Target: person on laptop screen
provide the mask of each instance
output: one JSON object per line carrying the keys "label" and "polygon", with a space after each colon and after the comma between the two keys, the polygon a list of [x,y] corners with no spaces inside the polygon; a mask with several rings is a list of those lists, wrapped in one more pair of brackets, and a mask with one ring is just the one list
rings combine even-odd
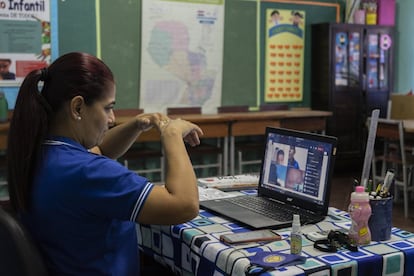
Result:
{"label": "person on laptop screen", "polygon": [[286,181],[285,187],[292,190],[299,192],[303,192],[304,178],[304,172],[300,170],[293,167],[289,167],[287,172]]}
{"label": "person on laptop screen", "polygon": [[280,185],[280,184],[278,181],[278,176],[283,174],[283,168],[280,166],[284,166],[284,160],[285,154],[283,149],[276,148],[275,151],[276,153],[275,160],[271,162],[271,164],[269,170],[270,170],[269,175],[269,183]]}
{"label": "person on laptop screen", "polygon": [[289,153],[288,161],[288,165],[289,167],[293,167],[297,169],[299,169],[299,164],[295,159],[295,155],[296,151],[295,146],[290,146]]}

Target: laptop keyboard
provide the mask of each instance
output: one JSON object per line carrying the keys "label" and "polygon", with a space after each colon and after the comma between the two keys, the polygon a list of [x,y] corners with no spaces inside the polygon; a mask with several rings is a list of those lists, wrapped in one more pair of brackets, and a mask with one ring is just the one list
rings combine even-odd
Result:
{"label": "laptop keyboard", "polygon": [[[225,200],[237,205],[245,208],[268,217],[280,221],[289,221],[293,219],[293,214],[297,213],[290,209],[283,208],[283,206],[279,206],[271,201],[265,199],[260,197],[252,196],[239,196],[237,197],[226,198]],[[302,221],[302,215],[301,218]]]}

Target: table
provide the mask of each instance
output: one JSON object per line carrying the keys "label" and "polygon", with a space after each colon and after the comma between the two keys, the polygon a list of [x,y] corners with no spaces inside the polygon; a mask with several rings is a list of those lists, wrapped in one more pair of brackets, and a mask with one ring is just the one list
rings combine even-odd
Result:
{"label": "table", "polygon": [[264,111],[244,113],[230,113],[231,121],[229,132],[230,133],[229,146],[230,150],[229,154],[230,158],[230,175],[235,175],[235,138],[241,136],[264,135],[266,126],[287,128],[304,131],[318,132],[325,133],[326,123],[327,118],[331,116],[332,112],[313,110],[281,110],[279,111]]}
{"label": "table", "polygon": [[[179,117],[192,122],[200,126],[205,134],[202,138],[223,138],[223,143],[224,175],[228,174],[235,175],[234,163],[235,153],[235,137],[240,136],[264,135],[266,126],[289,128],[306,131],[315,131],[324,133],[327,118],[331,116],[332,112],[327,111],[309,110],[281,110],[279,111],[268,111],[224,113],[212,114],[193,114],[173,115],[169,116],[173,118]],[[157,130],[153,129],[143,134],[139,137],[138,141],[159,141],[160,136]],[[130,117],[116,117],[117,123],[121,123],[130,119]],[[230,165],[228,169],[227,165],[230,157]]]}
{"label": "table", "polygon": [[414,119],[405,119],[404,121],[403,119],[403,124],[405,132],[409,133],[410,134],[414,134]]}
{"label": "table", "polygon": [[[173,115],[169,116],[173,118],[179,117],[192,122],[200,126],[205,134],[202,138],[216,138],[223,139],[223,175],[235,174],[234,166],[235,150],[235,137],[240,136],[263,135],[267,126],[281,127],[307,131],[316,131],[324,133],[327,118],[331,116],[332,112],[327,111],[309,110],[281,110],[279,111],[263,111],[240,113],[241,112],[231,113],[209,114],[193,114]],[[140,142],[154,142],[160,140],[160,136],[157,130],[153,128],[149,131],[141,134],[137,141]],[[7,150],[7,135],[9,124],[3,122],[0,126],[0,150]],[[125,122],[132,118],[129,116],[120,116],[115,118],[117,124]],[[228,168],[229,161],[230,157],[230,164]]]}
{"label": "table", "polygon": [[[281,229],[277,232],[282,235],[283,240],[264,244],[251,243],[247,245],[231,246],[221,243],[218,239],[222,233],[247,231],[243,226],[213,214],[204,210],[200,210],[199,216],[187,223],[171,226],[137,225],[138,245],[142,252],[152,257],[157,261],[168,266],[174,271],[181,275],[245,275],[245,270],[250,264],[248,257],[262,251],[269,251],[285,253],[290,253],[290,244],[289,240],[290,228]],[[286,266],[269,272],[265,275],[404,275],[414,275],[414,234],[394,227],[392,231],[391,239],[383,242],[372,242],[368,245],[360,247],[358,252],[352,252],[344,249],[334,253],[326,253],[313,248],[313,243],[304,237],[302,255],[306,257],[306,263],[300,265]],[[346,212],[333,208],[329,208],[328,216],[325,220],[315,225],[302,226],[303,233],[321,230],[340,229],[349,229],[350,223],[349,216]]]}
{"label": "table", "polygon": [[[228,116],[223,116],[220,114],[184,114],[179,116],[173,115],[169,116],[172,118],[176,118],[179,117],[186,120],[190,121],[200,126],[203,131],[204,135],[202,138],[214,138],[223,139],[223,174],[226,175],[228,174],[228,169],[226,165],[228,164],[229,152],[229,141],[228,143],[229,135],[229,129],[231,121]],[[141,134],[138,138],[137,142],[154,142],[160,140],[160,135],[157,129],[153,128],[148,131]],[[131,117],[116,117],[117,123],[122,123],[127,121],[131,119]]]}

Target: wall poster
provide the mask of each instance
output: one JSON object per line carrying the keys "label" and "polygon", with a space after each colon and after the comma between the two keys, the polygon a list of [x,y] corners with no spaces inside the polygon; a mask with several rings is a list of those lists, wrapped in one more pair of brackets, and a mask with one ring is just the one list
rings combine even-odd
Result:
{"label": "wall poster", "polygon": [[50,64],[51,60],[51,38],[50,15],[50,0],[10,0],[6,1],[0,1],[0,86],[18,86],[19,84],[30,71],[42,68]]}
{"label": "wall poster", "polygon": [[264,102],[294,102],[303,100],[304,43],[305,41],[305,12],[298,10],[266,9],[266,30],[264,68],[265,71],[264,96]]}
{"label": "wall poster", "polygon": [[165,111],[166,107],[202,106],[204,113],[215,113],[221,102],[223,55],[224,18],[224,0],[143,0],[142,5],[142,28],[140,105],[147,112],[154,112]]}

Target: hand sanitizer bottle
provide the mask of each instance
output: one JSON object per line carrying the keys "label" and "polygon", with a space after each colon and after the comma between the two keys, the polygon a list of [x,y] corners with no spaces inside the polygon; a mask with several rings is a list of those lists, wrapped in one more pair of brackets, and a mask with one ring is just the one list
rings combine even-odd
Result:
{"label": "hand sanitizer bottle", "polygon": [[300,217],[298,214],[294,214],[293,217],[292,227],[290,239],[291,241],[291,254],[293,254],[300,255],[302,250],[302,239],[301,232]]}

